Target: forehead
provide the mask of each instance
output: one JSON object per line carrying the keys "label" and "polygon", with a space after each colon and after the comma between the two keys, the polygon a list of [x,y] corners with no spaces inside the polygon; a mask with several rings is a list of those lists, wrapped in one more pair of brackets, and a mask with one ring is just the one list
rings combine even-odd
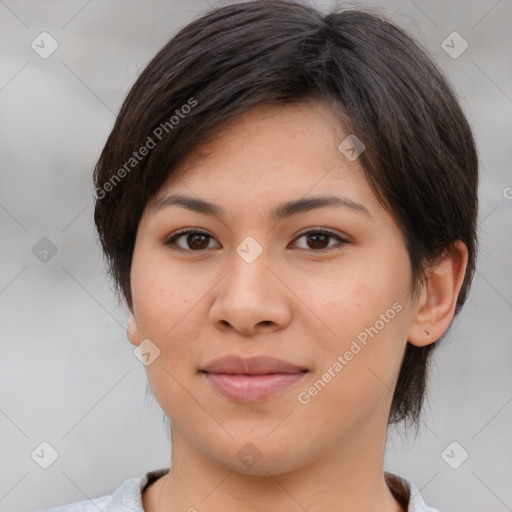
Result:
{"label": "forehead", "polygon": [[[173,172],[147,206],[143,216],[145,220],[166,221],[193,211],[217,218],[232,229],[262,229],[267,226],[271,229],[284,219],[301,219],[297,214],[315,211],[319,213],[318,222],[346,222],[363,229],[363,223],[370,231],[390,234],[401,231],[394,219],[381,203],[368,183],[365,172],[358,158],[348,158],[339,147],[347,137],[337,116],[325,104],[313,102],[299,104],[258,107],[224,124],[206,141],[194,148]],[[327,210],[327,205],[341,208]]]}
{"label": "forehead", "polygon": [[372,193],[367,184],[363,170],[357,159],[351,161],[338,147],[348,137],[341,125],[341,117],[326,103],[315,100],[308,100],[303,102],[289,105],[269,105],[256,107],[217,127],[208,139],[197,145],[183,160],[167,179],[156,199],[169,190],[184,189],[185,185],[204,187],[211,193],[235,186],[240,190],[244,187],[253,193],[269,191],[286,190],[291,194],[301,196],[333,187],[353,190],[353,194]]}

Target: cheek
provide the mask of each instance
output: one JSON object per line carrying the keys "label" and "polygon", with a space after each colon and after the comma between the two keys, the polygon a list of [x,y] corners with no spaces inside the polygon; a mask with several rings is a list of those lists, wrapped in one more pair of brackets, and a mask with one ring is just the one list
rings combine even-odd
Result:
{"label": "cheek", "polygon": [[309,296],[312,306],[330,330],[328,336],[318,336],[312,340],[314,344],[311,348],[317,359],[317,365],[308,385],[300,390],[304,393],[298,398],[300,404],[309,403],[305,412],[312,418],[320,416],[330,409],[334,424],[338,421],[348,425],[357,425],[362,418],[366,418],[381,405],[383,400],[390,400],[405,346],[408,318],[402,282],[393,282],[372,269],[366,268],[360,274],[356,271],[343,279],[335,280]]}
{"label": "cheek", "polygon": [[301,282],[300,295],[305,297],[304,301],[321,321],[322,331],[327,335],[315,337],[313,350],[318,358],[317,376],[321,376],[317,388],[323,389],[324,381],[329,382],[328,391],[319,402],[327,403],[331,400],[341,400],[349,407],[350,402],[355,408],[365,399],[369,407],[387,393],[387,388],[392,388],[396,379],[405,347],[407,329],[409,318],[407,297],[409,282],[408,261],[407,254],[398,251],[393,254],[377,256],[372,254],[369,258],[344,262],[323,275],[306,276],[296,282]]}
{"label": "cheek", "polygon": [[207,283],[199,287],[197,280],[192,280],[190,275],[180,271],[180,266],[170,266],[164,255],[155,250],[152,254],[151,249],[138,251],[136,247],[133,260],[131,274],[131,281],[134,312],[137,322],[140,339],[150,338],[168,356],[171,363],[177,360],[177,356],[184,357],[190,357],[191,345],[187,340],[193,340],[197,335],[199,323],[191,320],[202,297],[208,288]]}
{"label": "cheek", "polygon": [[[358,333],[379,320],[381,314],[385,314],[396,301],[403,305],[407,290],[405,272],[400,275],[395,275],[383,269],[383,262],[374,261],[366,262],[361,260],[357,262],[344,262],[313,274],[302,273],[299,278],[295,279],[297,294],[323,325],[327,335],[325,339],[326,347],[333,346],[339,348],[336,344],[356,337]],[[389,316],[395,315],[396,311],[392,310]]]}
{"label": "cheek", "polygon": [[177,420],[169,411],[184,410],[191,406],[187,393],[183,393],[182,383],[186,381],[185,370],[193,367],[196,355],[193,340],[198,338],[199,323],[192,320],[196,310],[195,306],[208,287],[195,286],[190,277],[181,272],[178,266],[170,266],[164,255],[147,247],[135,248],[131,272],[131,283],[134,311],[141,340],[148,338],[160,348],[160,355],[145,368],[151,388],[157,400],[172,420]]}

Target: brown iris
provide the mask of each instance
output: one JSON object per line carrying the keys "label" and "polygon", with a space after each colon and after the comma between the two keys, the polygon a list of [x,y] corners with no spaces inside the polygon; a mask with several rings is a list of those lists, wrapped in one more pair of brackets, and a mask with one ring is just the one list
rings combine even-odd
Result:
{"label": "brown iris", "polygon": [[319,233],[314,233],[316,234],[311,234],[307,235],[308,244],[311,248],[318,249],[323,249],[327,247],[328,245],[328,241],[331,235]]}
{"label": "brown iris", "polygon": [[209,236],[204,234],[198,233],[191,233],[186,236],[188,246],[192,249],[200,250],[207,249]]}

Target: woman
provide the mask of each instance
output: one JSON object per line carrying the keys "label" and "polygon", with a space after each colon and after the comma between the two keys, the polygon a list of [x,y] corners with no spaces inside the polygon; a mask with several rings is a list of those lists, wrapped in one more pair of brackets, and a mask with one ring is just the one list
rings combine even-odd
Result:
{"label": "woman", "polygon": [[171,466],[128,481],[110,496],[58,508],[53,511],[244,511],[431,511],[412,482],[383,470],[387,425],[419,421],[431,353],[466,300],[475,266],[478,164],[472,132],[448,83],[423,51],[399,28],[377,16],[351,9],[326,15],[298,2],[260,1],[220,7],[186,26],[161,50],[141,74],[126,99],[95,170],[96,224],[113,279],[130,310],[128,337],[145,366],[152,391],[171,422]]}

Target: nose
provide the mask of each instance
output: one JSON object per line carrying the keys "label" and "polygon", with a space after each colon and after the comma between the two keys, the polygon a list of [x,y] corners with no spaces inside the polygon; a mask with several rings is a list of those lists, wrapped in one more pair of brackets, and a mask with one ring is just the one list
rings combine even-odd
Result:
{"label": "nose", "polygon": [[283,282],[282,276],[277,277],[279,272],[271,268],[266,258],[262,255],[251,263],[244,261],[239,255],[235,253],[232,260],[232,268],[216,287],[217,293],[209,314],[210,321],[214,327],[224,332],[235,331],[240,334],[251,335],[283,329],[290,323],[293,313],[291,302],[291,294]]}

